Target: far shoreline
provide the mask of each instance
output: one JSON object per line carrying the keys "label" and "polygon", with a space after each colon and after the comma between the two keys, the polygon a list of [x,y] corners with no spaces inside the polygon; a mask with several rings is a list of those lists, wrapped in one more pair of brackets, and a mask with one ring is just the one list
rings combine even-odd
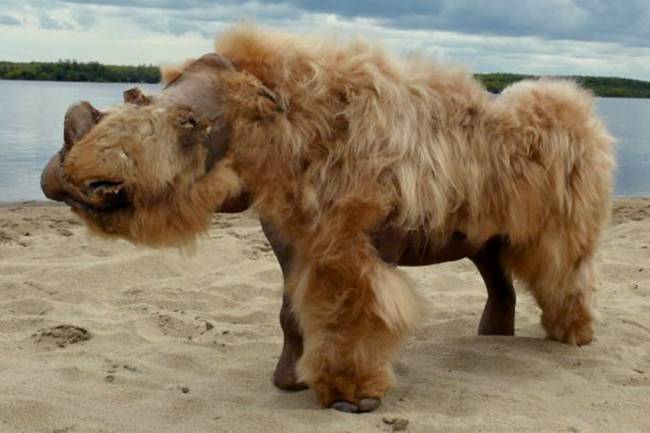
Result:
{"label": "far shoreline", "polygon": [[[17,82],[23,82],[28,83],[32,82],[51,83],[88,84],[118,84],[140,86],[138,85],[155,86],[160,86],[164,83],[159,82],[139,81],[93,81],[53,80],[14,78],[8,78],[0,77],[0,81]],[[595,96],[599,98],[618,99],[630,99],[635,100],[646,99],[650,99],[650,92],[646,95],[622,95],[600,94],[592,89],[585,86],[588,90],[592,91]],[[503,89],[497,91],[486,86],[486,90],[493,95],[498,96]],[[559,76],[554,78],[572,79],[575,77],[565,76]],[[485,75],[493,75],[491,74],[475,74],[476,76]],[[513,81],[506,84],[509,85],[518,81]],[[485,84],[481,78],[477,78],[481,81]],[[527,78],[537,78],[531,76]],[[650,89],[650,82],[648,82],[649,86]]]}
{"label": "far shoreline", "polygon": [[[131,65],[112,65],[95,62],[79,62],[75,60],[61,60],[57,62],[16,62],[0,60],[0,80],[44,81],[81,83],[85,82],[100,83],[126,83],[159,84],[161,80],[159,67],[151,64]],[[574,80],[583,87],[592,91],[596,96],[612,98],[630,98],[645,99],[650,98],[650,81],[638,79],[606,76],[571,75],[544,75],[547,77]],[[540,75],[516,73],[496,72],[472,72],[475,78],[482,83],[488,92],[499,93],[506,87],[516,82],[527,79],[538,79]]]}

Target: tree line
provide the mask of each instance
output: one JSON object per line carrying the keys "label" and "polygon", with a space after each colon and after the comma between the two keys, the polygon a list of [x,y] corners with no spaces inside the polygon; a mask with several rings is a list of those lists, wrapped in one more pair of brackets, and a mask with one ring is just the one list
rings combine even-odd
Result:
{"label": "tree line", "polygon": [[[60,60],[56,62],[32,62],[24,63],[0,61],[0,79],[36,80],[51,81],[113,82],[146,83],[157,83],[161,80],[158,68],[152,65],[126,66],[101,64],[97,62],[78,62],[74,60]],[[584,76],[568,76],[586,88],[591,89],[596,95],[606,97],[617,97],[650,98],[650,82],[646,81],[612,77]],[[499,93],[508,85],[527,78],[536,78],[531,75],[500,73],[475,74],[488,90],[494,93]]]}
{"label": "tree line", "polygon": [[[573,79],[585,88],[589,89],[594,92],[597,96],[608,97],[650,98],[650,82],[631,79],[612,77],[586,76],[564,76],[560,78],[566,78]],[[490,92],[499,93],[507,86],[515,82],[530,78],[538,78],[535,76],[518,74],[496,73],[490,73],[486,74],[477,74],[476,76]]]}
{"label": "tree line", "polygon": [[95,62],[84,63],[73,60],[60,60],[56,62],[35,62],[23,63],[0,61],[0,79],[34,80],[51,81],[109,82],[150,83],[157,83],[161,80],[158,68],[152,65],[127,66],[113,65],[106,65]]}

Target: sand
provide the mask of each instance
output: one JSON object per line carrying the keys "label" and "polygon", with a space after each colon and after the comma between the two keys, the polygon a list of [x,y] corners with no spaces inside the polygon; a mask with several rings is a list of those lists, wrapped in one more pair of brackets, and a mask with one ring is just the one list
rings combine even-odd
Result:
{"label": "sand", "polygon": [[479,276],[468,261],[407,270],[418,291],[430,301],[426,318],[395,359],[397,386],[389,392],[382,407],[372,414],[352,415],[319,409],[312,392],[285,393],[274,388],[270,378],[282,343],[278,320],[282,283],[278,267],[253,214],[216,216],[213,227],[192,256],[173,250],[150,250],[91,237],[67,208],[50,205],[5,205],[0,208],[0,431],[37,433],[224,432],[471,432],[488,431],[511,432],[650,432],[650,199],[618,199],[599,257],[600,275],[597,298],[601,317],[593,344],[579,349],[543,339],[538,309],[524,290],[518,290],[517,337],[480,337],[475,334],[486,293]]}

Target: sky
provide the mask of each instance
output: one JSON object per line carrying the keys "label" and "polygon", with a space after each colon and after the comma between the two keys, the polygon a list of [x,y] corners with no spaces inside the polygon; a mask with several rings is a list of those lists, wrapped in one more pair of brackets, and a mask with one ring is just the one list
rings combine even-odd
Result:
{"label": "sky", "polygon": [[346,38],[361,37],[381,43],[396,53],[419,52],[438,60],[463,64],[477,72],[507,72],[546,75],[604,75],[650,80],[650,0],[294,0],[11,0],[0,0],[0,60],[21,61],[71,59],[116,64],[153,64],[174,63],[211,51],[213,40],[218,33],[239,22],[250,22],[300,34]]}

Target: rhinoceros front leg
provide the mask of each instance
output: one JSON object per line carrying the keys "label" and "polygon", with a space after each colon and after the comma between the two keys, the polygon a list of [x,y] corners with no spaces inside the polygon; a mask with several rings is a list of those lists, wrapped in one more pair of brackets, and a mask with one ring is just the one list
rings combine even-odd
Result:
{"label": "rhinoceros front leg", "polygon": [[476,265],[486,285],[488,297],[480,322],[478,331],[479,335],[515,335],[515,312],[516,296],[511,278],[505,269],[500,258],[503,245],[503,240],[499,238],[493,238],[478,253],[470,257],[471,261]]}
{"label": "rhinoceros front leg", "polygon": [[290,298],[286,293],[283,296],[283,302],[280,314],[280,322],[284,335],[284,339],[282,351],[274,372],[273,379],[274,385],[281,389],[291,391],[299,391],[309,388],[306,384],[298,380],[296,373],[296,365],[303,352],[303,337],[298,325],[297,320],[292,310]]}
{"label": "rhinoceros front leg", "polygon": [[290,297],[287,293],[286,286],[290,273],[293,254],[290,246],[280,238],[279,233],[269,223],[262,221],[262,228],[280,265],[285,285],[280,316],[280,322],[284,338],[282,351],[274,372],[273,379],[274,385],[282,390],[297,391],[308,388],[306,384],[298,380],[296,374],[296,364],[302,355],[303,351],[303,337],[292,308]]}

